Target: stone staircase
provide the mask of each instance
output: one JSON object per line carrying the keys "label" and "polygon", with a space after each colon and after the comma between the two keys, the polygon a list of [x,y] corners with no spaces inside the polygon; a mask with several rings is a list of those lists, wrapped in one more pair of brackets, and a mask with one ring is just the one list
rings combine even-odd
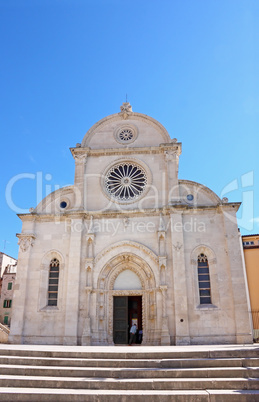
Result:
{"label": "stone staircase", "polygon": [[50,401],[131,402],[147,401],[210,402],[259,401],[259,345],[235,346],[225,346],[147,347],[141,346],[103,347],[12,345],[0,345],[0,401]]}

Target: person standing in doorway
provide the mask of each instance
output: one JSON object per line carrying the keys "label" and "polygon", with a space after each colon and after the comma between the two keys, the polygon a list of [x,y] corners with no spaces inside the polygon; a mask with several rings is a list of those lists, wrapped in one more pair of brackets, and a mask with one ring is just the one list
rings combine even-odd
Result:
{"label": "person standing in doorway", "polygon": [[135,340],[136,333],[137,331],[137,327],[135,322],[130,329],[130,334],[129,345],[131,345]]}

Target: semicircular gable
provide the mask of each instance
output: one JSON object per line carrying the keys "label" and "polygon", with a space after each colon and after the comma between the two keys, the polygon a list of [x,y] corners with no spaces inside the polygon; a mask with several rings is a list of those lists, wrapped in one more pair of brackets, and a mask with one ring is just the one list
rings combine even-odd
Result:
{"label": "semicircular gable", "polygon": [[32,212],[40,214],[42,213],[46,214],[61,213],[66,211],[72,208],[74,208],[79,200],[79,196],[77,193],[77,189],[73,186],[69,186],[62,188],[55,191],[46,196],[36,207]]}
{"label": "semicircular gable", "polygon": [[190,206],[214,206],[219,205],[223,202],[220,199],[217,194],[207,187],[199,183],[193,181],[185,180],[179,180],[179,188],[181,201],[186,204]]}
{"label": "semicircular gable", "polygon": [[[145,146],[157,146],[163,143],[170,143],[171,141],[169,134],[163,125],[153,118],[143,114],[131,112],[125,121],[122,114],[114,114],[100,120],[89,129],[82,140],[81,147],[100,148],[107,147],[105,148],[123,147],[124,145],[138,147]],[[120,127],[125,127],[131,127],[136,134],[136,139],[129,144],[128,142],[124,144],[116,140],[116,134]]]}

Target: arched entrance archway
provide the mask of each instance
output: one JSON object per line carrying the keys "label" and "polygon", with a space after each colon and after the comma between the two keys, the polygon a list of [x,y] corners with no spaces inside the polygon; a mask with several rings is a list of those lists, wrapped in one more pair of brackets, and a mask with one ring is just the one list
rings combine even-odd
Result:
{"label": "arched entrance archway", "polygon": [[[98,324],[99,330],[106,339],[107,344],[114,344],[114,297],[141,297],[141,302],[142,312],[141,316],[143,332],[143,340],[142,344],[153,344],[158,342],[154,338],[154,331],[156,327],[156,292],[160,290],[156,286],[155,277],[153,271],[147,262],[135,254],[126,252],[114,257],[107,262],[101,271],[98,279],[97,288],[99,289],[98,296],[98,303],[99,307],[98,312]],[[123,284],[123,277],[125,277],[131,278],[131,283]]]}

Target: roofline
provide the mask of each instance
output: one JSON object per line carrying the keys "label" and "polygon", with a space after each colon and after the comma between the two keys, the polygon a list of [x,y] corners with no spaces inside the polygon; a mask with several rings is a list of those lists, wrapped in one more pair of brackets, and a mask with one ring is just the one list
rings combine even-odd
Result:
{"label": "roofline", "polygon": [[6,254],[7,253],[1,252],[0,253],[2,254],[17,261],[17,259],[11,256]]}

